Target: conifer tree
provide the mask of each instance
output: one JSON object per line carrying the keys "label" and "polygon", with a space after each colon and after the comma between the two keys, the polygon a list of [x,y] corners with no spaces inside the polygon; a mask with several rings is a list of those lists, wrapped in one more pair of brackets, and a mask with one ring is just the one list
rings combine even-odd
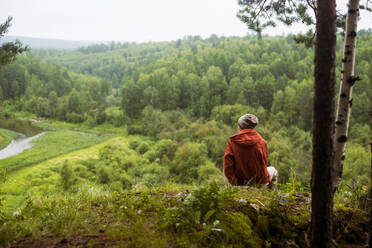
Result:
{"label": "conifer tree", "polygon": [[[5,65],[11,62],[15,59],[16,55],[23,52],[28,50],[27,46],[23,48],[23,44],[18,40],[14,41],[16,42],[7,42],[0,46],[0,67]],[[6,21],[4,23],[0,24],[0,40],[4,35],[6,32],[7,34],[8,29],[11,25],[12,17],[8,17]]]}
{"label": "conifer tree", "polygon": [[[287,25],[300,21],[309,25],[314,23],[310,15],[307,14],[307,8],[310,7],[315,11],[316,21],[315,66],[314,70],[315,82],[315,87],[313,121],[313,152],[312,183],[311,187],[312,193],[310,241],[312,247],[332,247],[332,210],[333,206],[332,169],[333,156],[334,104],[335,70],[336,26],[336,4],[335,0],[321,1],[308,1],[308,7],[300,2],[302,1],[282,0],[273,1],[251,0],[240,0],[239,4],[244,7],[239,11],[238,16],[243,22],[247,23],[248,27],[257,32],[259,36],[263,28],[270,26],[276,26],[274,18]],[[311,40],[311,37],[305,37],[305,41]]]}

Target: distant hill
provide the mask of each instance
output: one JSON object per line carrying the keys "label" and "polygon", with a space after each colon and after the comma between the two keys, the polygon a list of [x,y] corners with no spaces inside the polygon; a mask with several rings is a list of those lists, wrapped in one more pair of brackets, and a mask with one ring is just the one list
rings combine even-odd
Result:
{"label": "distant hill", "polygon": [[36,49],[42,48],[47,49],[59,49],[61,50],[66,49],[71,50],[76,49],[83,46],[87,46],[96,43],[100,43],[97,41],[75,41],[69,40],[53,39],[37,38],[18,36],[5,36],[0,40],[0,44],[2,44],[8,42],[12,42],[16,40],[17,39],[31,48]]}

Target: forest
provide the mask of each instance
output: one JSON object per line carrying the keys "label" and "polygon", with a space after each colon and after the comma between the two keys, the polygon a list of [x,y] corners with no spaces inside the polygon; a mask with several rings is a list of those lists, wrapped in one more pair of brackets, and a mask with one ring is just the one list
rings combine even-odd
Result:
{"label": "forest", "polygon": [[[0,160],[0,171],[9,178],[0,183],[0,192],[7,192],[2,203],[7,209],[15,210],[22,203],[32,207],[23,214],[32,216],[31,210],[36,208],[44,219],[43,205],[51,207],[53,203],[39,196],[70,193],[69,198],[59,199],[58,204],[68,201],[74,206],[80,205],[78,195],[85,194],[83,199],[97,203],[97,209],[104,205],[116,213],[120,207],[107,201],[124,201],[120,196],[124,195],[130,204],[121,217],[139,215],[138,208],[141,204],[150,208],[157,204],[172,205],[179,198],[185,203],[175,211],[167,212],[163,220],[158,216],[160,228],[171,229],[180,226],[180,232],[186,234],[175,243],[187,248],[190,228],[197,233],[201,225],[210,233],[197,236],[199,248],[209,242],[212,234],[214,242],[247,243],[241,247],[271,247],[260,242],[266,237],[274,248],[279,236],[273,234],[278,232],[288,240],[295,239],[294,243],[303,242],[290,236],[283,227],[295,223],[299,224],[293,232],[304,232],[309,213],[297,213],[281,220],[282,229],[269,222],[276,212],[264,212],[254,218],[260,229],[253,236],[250,221],[239,212],[227,217],[248,226],[244,231],[228,224],[230,220],[223,221],[219,211],[240,207],[223,205],[238,193],[220,189],[228,184],[223,174],[223,156],[228,138],[237,131],[237,118],[246,113],[255,114],[259,119],[257,130],[268,143],[270,164],[279,170],[279,187],[282,193],[289,192],[284,198],[296,208],[295,199],[305,199],[310,190],[314,80],[314,50],[295,42],[292,36],[263,37],[260,41],[256,36],[230,37],[212,35],[204,40],[199,36],[189,36],[170,42],[124,43],[113,42],[92,45],[73,50],[34,49],[18,56],[14,62],[0,68],[0,129],[0,147],[4,147],[16,134],[8,130],[6,123],[15,119],[43,118],[36,125],[47,132],[36,141],[34,148],[19,155]],[[338,203],[366,210],[366,197],[370,183],[370,154],[369,147],[372,125],[372,29],[359,31],[355,70],[362,80],[356,83],[353,92],[353,106],[342,181],[335,198]],[[347,241],[340,226],[335,232],[339,243],[358,242],[361,223],[349,227],[353,236]],[[270,192],[251,189],[250,193],[271,207]],[[22,234],[29,234],[35,228],[29,222],[23,230],[18,220],[6,232],[11,233],[19,227]],[[161,239],[139,241],[144,246],[164,247]],[[160,203],[154,200],[159,192],[172,195],[171,200]],[[183,189],[207,184],[190,198]],[[337,38],[337,58],[341,58],[343,38],[340,34]],[[144,189],[146,193],[135,199],[123,192],[137,192]],[[337,59],[336,68],[337,79],[341,77],[341,59]],[[243,241],[233,234],[252,235],[251,240]],[[198,209],[194,216],[187,215],[191,207]],[[230,234],[217,235],[219,229],[229,230]],[[215,202],[217,208],[213,210],[206,202]],[[102,196],[106,191],[110,192],[109,200]],[[364,215],[359,212],[353,214],[363,219]],[[55,229],[56,236],[65,230]],[[96,198],[92,198],[92,189],[96,190]],[[16,180],[24,182],[15,187]],[[283,207],[280,203],[273,211]],[[341,213],[349,208],[340,208]],[[9,242],[4,237],[0,242]],[[170,220],[173,226],[167,226]]]}
{"label": "forest", "polygon": [[[255,113],[260,119],[259,131],[268,142],[270,151],[270,163],[278,167],[280,171],[280,182],[287,182],[291,171],[306,185],[309,180],[310,169],[313,81],[313,50],[297,44],[289,37],[267,37],[261,41],[254,38],[220,37],[212,36],[204,40],[196,36],[187,37],[171,42],[137,44],[117,43],[93,45],[81,48],[76,51],[37,50],[19,57],[15,62],[2,68],[0,72],[0,98],[2,102],[2,116],[11,115],[13,111],[32,113],[36,116],[74,123],[82,123],[91,127],[105,123],[118,127],[127,128],[129,134],[138,134],[148,137],[148,149],[154,147],[153,143],[165,140],[172,140],[176,150],[185,144],[205,147],[202,157],[209,160],[219,169],[222,165],[222,159],[227,138],[235,132],[237,118],[247,112]],[[360,31],[355,69],[363,80],[354,88],[350,143],[347,148],[351,154],[347,156],[344,180],[349,182],[353,179],[366,185],[369,172],[367,147],[371,133],[372,121],[369,114],[372,104],[372,79],[371,31]],[[156,158],[155,152],[143,148],[143,152]],[[362,156],[364,163],[354,162]],[[338,76],[341,67],[338,63],[337,68]],[[185,169],[194,167],[185,164]],[[342,52],[338,46],[338,56]]]}

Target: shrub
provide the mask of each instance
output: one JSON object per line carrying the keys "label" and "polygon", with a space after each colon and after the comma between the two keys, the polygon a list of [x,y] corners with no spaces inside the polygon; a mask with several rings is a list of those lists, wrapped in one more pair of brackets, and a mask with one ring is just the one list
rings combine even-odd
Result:
{"label": "shrub", "polygon": [[126,171],[130,169],[131,168],[136,167],[139,162],[142,159],[137,155],[132,154],[128,156],[122,156],[124,157],[120,158],[120,168]]}
{"label": "shrub", "polygon": [[100,166],[97,172],[98,177],[98,181],[102,184],[107,184],[111,182],[111,177],[113,173],[113,172],[110,168],[102,166]]}
{"label": "shrub", "polygon": [[213,183],[201,187],[186,196],[179,207],[174,209],[170,216],[169,222],[174,226],[176,230],[183,232],[191,232],[200,231],[200,229],[204,229],[209,226],[216,226],[216,223],[219,222],[218,217],[224,216],[223,209],[225,209],[233,197],[232,188],[222,188],[214,182]]}
{"label": "shrub", "polygon": [[213,163],[208,161],[207,163],[199,167],[198,172],[199,178],[199,182],[206,182],[210,181],[225,182],[224,177],[222,173]]}
{"label": "shrub", "polygon": [[148,151],[144,154],[144,158],[148,160],[150,161],[148,162],[154,162],[158,157],[158,153],[154,150],[152,149]]}
{"label": "shrub", "polygon": [[120,181],[122,185],[122,188],[125,189],[130,189],[134,182],[134,181],[129,175],[125,173],[121,173],[120,176]]}
{"label": "shrub", "polygon": [[155,149],[160,159],[161,158],[164,156],[167,156],[168,158],[168,159],[172,160],[177,149],[177,144],[171,140],[169,139],[163,139],[165,140],[161,140],[155,145]]}
{"label": "shrub", "polygon": [[162,166],[156,163],[151,163],[153,164],[145,165],[143,173],[144,171],[143,179],[146,186],[157,186],[166,182],[169,177],[169,169],[168,167]]}
{"label": "shrub", "polygon": [[76,173],[76,175],[82,178],[88,178],[94,175],[89,171],[87,167],[81,164],[78,164],[74,166],[74,173]]}
{"label": "shrub", "polygon": [[125,118],[123,113],[120,109],[110,108],[106,110],[106,118],[107,122],[117,127],[121,126],[122,125],[125,123]]}
{"label": "shrub", "polygon": [[150,145],[146,142],[141,142],[136,149],[137,152],[142,155],[147,152],[150,148]]}
{"label": "shrub", "polygon": [[175,175],[177,180],[183,183],[189,183],[198,179],[198,166],[205,164],[207,157],[207,153],[205,145],[196,143],[188,142],[182,146],[177,149],[171,170],[171,173]]}
{"label": "shrub", "polygon": [[121,182],[119,181],[114,181],[116,182],[112,182],[110,185],[111,190],[115,191],[119,191],[123,189],[123,186]]}
{"label": "shrub", "polygon": [[75,179],[74,176],[73,171],[70,164],[69,164],[67,160],[66,160],[63,165],[60,171],[61,180],[62,186],[65,191],[69,190],[74,183]]}
{"label": "shrub", "polygon": [[133,149],[131,150],[136,150],[136,149],[139,145],[140,144],[140,140],[138,139],[135,139],[131,140],[129,144],[129,148]]}
{"label": "shrub", "polygon": [[67,121],[73,123],[80,123],[84,121],[84,117],[81,115],[73,112],[71,113],[67,113],[66,116]]}

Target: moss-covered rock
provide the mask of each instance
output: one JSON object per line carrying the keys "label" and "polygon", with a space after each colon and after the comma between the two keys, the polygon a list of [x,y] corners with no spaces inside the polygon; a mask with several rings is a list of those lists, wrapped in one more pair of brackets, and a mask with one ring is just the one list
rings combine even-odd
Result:
{"label": "moss-covered rock", "polygon": [[253,224],[249,217],[241,213],[235,212],[227,215],[226,219],[223,224],[223,229],[225,233],[226,240],[234,247],[239,248],[239,247],[256,248],[262,247],[262,241],[259,236],[256,232]]}
{"label": "moss-covered rock", "polygon": [[337,204],[335,207],[334,216],[334,238],[337,242],[339,246],[350,245],[348,244],[359,245],[365,245],[368,241],[368,213],[362,210],[347,207],[341,204]]}

